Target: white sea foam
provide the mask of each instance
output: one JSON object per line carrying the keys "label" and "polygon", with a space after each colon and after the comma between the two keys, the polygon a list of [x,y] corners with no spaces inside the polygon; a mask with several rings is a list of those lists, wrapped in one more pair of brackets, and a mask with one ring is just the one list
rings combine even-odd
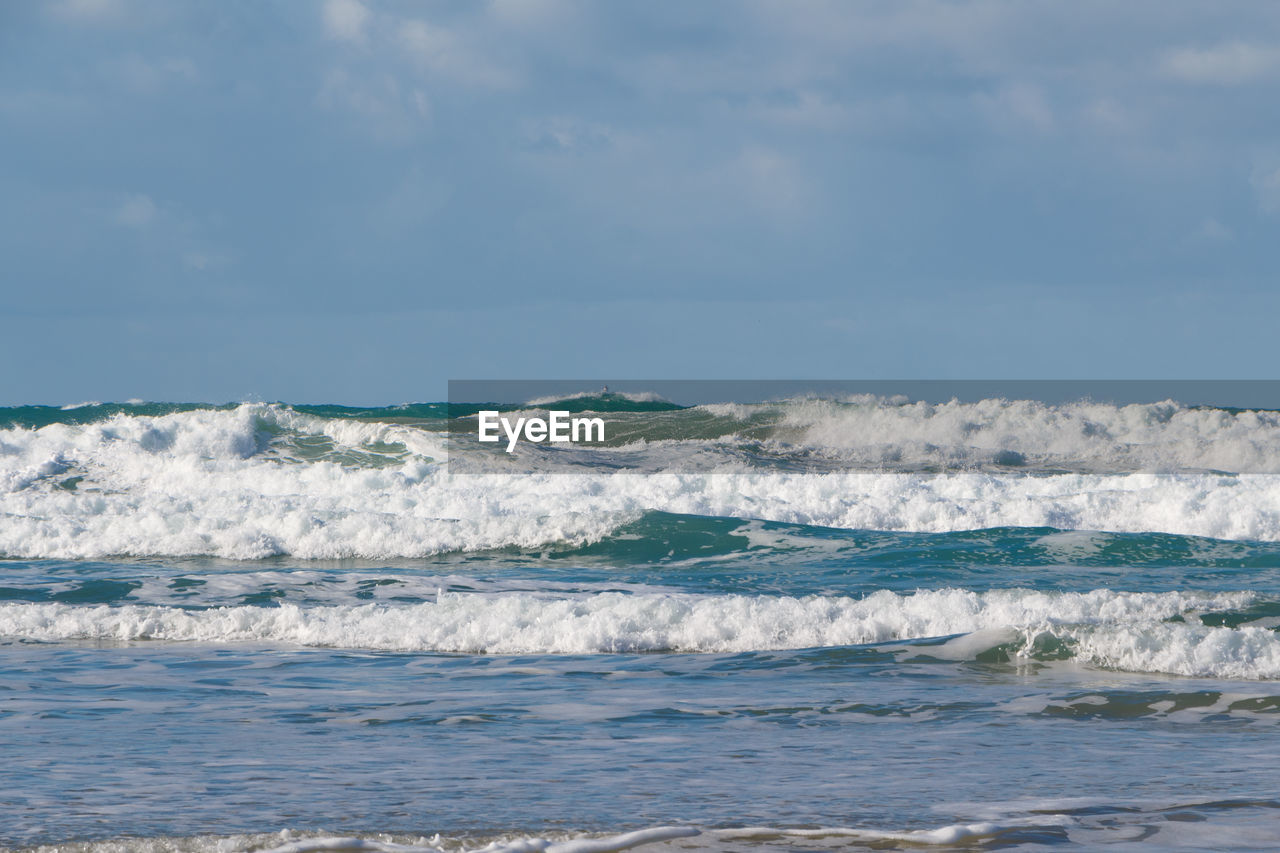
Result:
{"label": "white sea foam", "polygon": [[[560,396],[546,396],[532,399],[523,404],[528,407],[539,408],[544,407],[567,401],[602,397],[603,391],[583,391]],[[668,402],[664,397],[652,392],[607,392],[610,397],[619,398],[635,403],[643,403]]]}
{"label": "white sea foam", "polygon": [[[1237,678],[1280,678],[1280,640],[1263,628],[1214,628],[1160,621],[1194,611],[1239,609],[1255,600],[1251,594],[1130,593],[1101,589],[1083,593],[1051,593],[1017,589],[982,592],[945,589],[907,594],[880,591],[864,598],[715,595],[609,592],[552,597],[527,593],[446,593],[434,601],[412,605],[373,604],[300,607],[289,603],[278,607],[236,606],[197,610],[155,605],[79,606],[56,603],[15,603],[0,605],[0,636],[31,641],[193,641],[207,643],[284,643],[306,646],[501,654],[578,654],[667,651],[720,653],[886,643],[959,634],[974,637],[962,650],[968,658],[991,646],[1011,644],[1032,655],[1046,634],[1070,645],[1082,662],[1132,671]],[[955,657],[956,643],[945,646],[908,647],[903,653]]]}
{"label": "white sea foam", "polygon": [[990,836],[1012,827],[1032,825],[1063,825],[1070,822],[1055,815],[1034,821],[1025,819],[1000,823],[986,822],[947,825],[931,829],[915,830],[881,830],[866,828],[828,827],[812,829],[757,827],[716,830],[716,837],[727,842],[745,842],[810,841],[822,843],[875,842],[900,841],[914,845],[948,845],[966,842],[972,843],[985,836]]}
{"label": "white sea foam", "polygon": [[[669,826],[652,828],[613,836],[597,837],[582,837],[554,840],[543,838],[496,839],[483,847],[474,848],[474,853],[613,853],[648,844],[700,835],[699,829]],[[429,842],[410,845],[352,837],[323,837],[292,841],[271,849],[265,853],[318,853],[322,851],[335,851],[339,853],[439,853],[446,853],[445,848]]]}
{"label": "white sea foam", "polygon": [[776,420],[780,438],[868,464],[951,467],[990,464],[1096,471],[1201,469],[1236,472],[1280,473],[1280,412],[1194,408],[1171,401],[1120,406],[1086,402],[1052,405],[1026,400],[989,399],[973,403],[897,403],[870,396],[843,402],[824,400],[791,401],[785,404],[735,407],[737,417],[770,417]]}
{"label": "white sea foam", "polygon": [[403,424],[319,418],[278,406],[253,404],[230,410],[203,410],[153,417],[119,415],[95,424],[0,430],[0,556],[86,559],[111,555],[209,555],[233,559],[255,559],[282,554],[316,559],[417,557],[444,552],[596,541],[648,511],[757,519],[854,529],[937,532],[1004,526],[1044,526],[1070,530],[1153,531],[1227,539],[1280,540],[1280,475],[1144,474],[1029,476],[958,472],[939,475],[842,471],[821,474],[742,468],[711,473],[462,475],[445,471],[443,435]]}
{"label": "white sea foam", "polygon": [[[1231,849],[1266,850],[1274,848],[1274,825],[1264,801],[1249,809],[1246,802],[1229,812],[1212,803],[1145,802],[1077,798],[1051,801],[1032,813],[1007,814],[987,803],[974,804],[973,811],[998,813],[994,819],[966,821],[920,829],[834,826],[811,828],[753,826],[738,828],[661,827],[611,836],[553,833],[545,836],[509,834],[487,839],[480,837],[407,836],[383,834],[364,837],[339,837],[280,833],[233,836],[131,837],[28,848],[33,853],[260,853],[366,853],[610,853],[639,846],[661,851],[703,851],[719,853],[742,850],[925,849],[981,848],[1000,838],[1002,850],[1042,850],[1046,829],[1077,846],[1152,849]],[[1201,821],[1170,820],[1168,815],[1189,813],[1200,815]],[[1096,811],[1080,810],[1084,804],[1094,805]]]}
{"label": "white sea foam", "polygon": [[1253,625],[1236,628],[1196,626],[1172,623],[1113,625],[1106,629],[1079,632],[1076,653],[1079,659],[1093,664],[1126,671],[1156,672],[1187,676],[1205,676],[1234,679],[1280,678],[1280,638],[1271,630]]}
{"label": "white sea foam", "polygon": [[287,830],[277,833],[218,837],[211,836],[138,838],[33,847],[33,853],[240,853],[245,850],[266,853],[416,853],[611,853],[701,835],[700,830],[685,826],[661,826],[614,835],[554,834],[546,837],[511,835],[497,836],[487,841],[483,838],[405,837],[381,835],[374,837],[299,835]]}

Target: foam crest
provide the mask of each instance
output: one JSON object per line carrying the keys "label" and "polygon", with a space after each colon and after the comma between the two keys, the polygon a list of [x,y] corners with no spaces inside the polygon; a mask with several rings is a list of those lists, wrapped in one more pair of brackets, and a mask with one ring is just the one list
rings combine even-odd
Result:
{"label": "foam crest", "polygon": [[1234,628],[1197,626],[1173,623],[1110,626],[1107,630],[1083,631],[1073,638],[1077,658],[1088,663],[1124,671],[1162,673],[1186,676],[1252,680],[1280,678],[1280,639],[1272,630],[1253,626]]}
{"label": "foam crest", "polygon": [[[523,593],[441,595],[437,601],[403,606],[380,604],[302,607],[290,604],[274,607],[243,606],[193,610],[164,606],[78,606],[45,603],[0,605],[0,636],[33,641],[93,640],[98,641],[168,640],[213,643],[278,642],[307,646],[497,654],[577,654],[658,652],[722,653],[871,644],[1011,628],[1023,629],[1029,638],[1050,631],[1069,638],[1094,627],[1151,630],[1160,620],[1195,610],[1239,608],[1252,600],[1249,594],[1130,593],[1096,590],[1085,593],[1048,593],[1025,590],[974,591],[946,589],[903,595],[883,590],[863,598],[669,594],[608,592],[555,598]],[[1140,655],[1160,651],[1161,635],[1126,656],[1104,657],[1100,640],[1087,633],[1083,652],[1100,663],[1146,670],[1166,659]],[[1259,635],[1254,646],[1235,650],[1238,658],[1252,654],[1261,667],[1272,665],[1260,655],[1269,650]],[[1206,648],[1200,659],[1208,661],[1214,652]],[[1280,675],[1280,656],[1273,671]]]}
{"label": "foam crest", "polygon": [[[700,835],[699,829],[670,826],[642,830],[606,837],[580,837],[555,841],[544,838],[501,839],[475,849],[470,853],[613,853],[652,843]],[[332,837],[298,840],[271,849],[265,853],[318,853],[322,851],[335,851],[339,853],[438,853],[447,853],[443,847],[431,845],[409,845],[352,837]]]}
{"label": "foam crest", "polygon": [[34,853],[239,853],[250,850],[265,853],[425,853],[613,853],[638,847],[701,835],[700,830],[686,826],[661,826],[612,835],[570,834],[542,836],[509,835],[494,837],[486,843],[476,838],[407,837],[390,840],[389,836],[367,837],[310,835],[299,836],[287,829],[277,833],[218,837],[211,836],[138,838],[130,837],[106,841],[41,846],[33,849]]}
{"label": "foam crest", "polygon": [[556,396],[544,396],[528,400],[524,405],[528,407],[543,408],[574,401],[583,401],[605,403],[616,401],[621,401],[629,403],[662,403],[674,406],[662,396],[652,392],[614,392],[606,391],[585,391]]}
{"label": "foam crest", "polygon": [[1103,798],[1070,798],[1026,804],[1018,803],[1011,814],[1005,804],[978,803],[967,806],[974,812],[996,812],[990,820],[969,820],[926,828],[856,826],[703,828],[683,826],[661,827],[614,835],[562,834],[497,836],[481,847],[484,837],[421,837],[380,834],[369,837],[300,836],[287,830],[271,834],[149,838],[131,837],[28,848],[34,853],[306,853],[349,851],[360,853],[607,853],[652,844],[654,849],[728,853],[741,850],[924,849],[1043,849],[1046,842],[1088,847],[1141,845],[1172,849],[1269,849],[1274,832],[1269,813],[1275,803],[1265,800],[1231,800],[1212,802],[1111,801]]}
{"label": "foam crest", "polygon": [[716,830],[717,838],[727,842],[785,842],[808,841],[832,844],[855,842],[905,842],[914,846],[973,844],[1013,827],[1031,825],[1061,825],[1067,821],[1041,818],[1035,821],[1027,820],[998,823],[986,821],[977,823],[955,824],[920,830],[880,830],[865,828],[831,827],[808,829],[757,827]]}
{"label": "foam crest", "polygon": [[979,467],[988,465],[1104,472],[1143,470],[1212,470],[1236,472],[1280,473],[1280,412],[1188,407],[1173,401],[1119,406],[1086,402],[1056,405],[1024,400],[989,399],[973,403],[905,403],[873,398],[860,398],[845,403],[820,400],[794,401],[776,408],[777,440],[793,441],[811,447],[835,452],[852,463],[898,467]]}
{"label": "foam crest", "polygon": [[[209,555],[237,560],[289,555],[305,559],[418,557],[445,552],[514,547],[529,549],[597,541],[648,511],[767,520],[803,525],[912,532],[943,532],[999,527],[1049,527],[1072,530],[1149,531],[1223,539],[1280,541],[1280,478],[1265,476],[1226,478],[1207,475],[1099,477],[1080,475],[1038,478],[967,475],[782,474],[763,472],[697,475],[559,475],[450,477],[427,463],[409,462],[385,468],[349,468],[330,462],[288,466],[259,459],[236,463],[182,457],[94,470],[71,492],[52,480],[78,470],[48,459],[43,481],[0,493],[0,553],[9,557],[86,559],[112,555]],[[36,475],[23,468],[22,480]]]}
{"label": "foam crest", "polygon": [[[1280,541],[1280,475],[1152,474],[1065,474],[1038,476],[968,472],[933,474],[847,470],[811,474],[741,465],[709,473],[450,474],[436,461],[446,453],[442,433],[407,424],[320,417],[273,405],[253,404],[232,409],[187,411],[157,416],[117,415],[98,422],[0,431],[0,557],[84,559],[118,555],[212,556],[248,560],[284,554],[306,559],[419,557],[446,552],[591,543],[651,511],[844,528],[915,532],[943,532],[998,527],[1049,527],[1067,530],[1148,531],[1223,539]],[[1265,417],[1268,413],[1218,414],[1219,418]]]}

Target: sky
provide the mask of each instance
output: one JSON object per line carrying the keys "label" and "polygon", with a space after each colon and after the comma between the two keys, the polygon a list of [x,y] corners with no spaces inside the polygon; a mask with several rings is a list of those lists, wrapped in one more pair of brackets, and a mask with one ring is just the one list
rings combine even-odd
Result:
{"label": "sky", "polygon": [[0,405],[124,399],[383,403],[445,398],[447,379],[661,378],[676,379],[1159,379],[1276,378],[1275,326],[1280,314],[1280,3],[1143,2],[655,2],[544,0],[379,3],[371,0],[55,0],[0,3]]}

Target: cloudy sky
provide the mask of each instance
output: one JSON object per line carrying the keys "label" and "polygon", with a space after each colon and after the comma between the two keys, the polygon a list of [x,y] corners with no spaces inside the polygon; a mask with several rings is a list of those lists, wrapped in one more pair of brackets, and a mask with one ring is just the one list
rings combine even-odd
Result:
{"label": "cloudy sky", "polygon": [[1275,378],[1280,296],[1280,4],[1216,2],[655,2],[536,0],[473,2],[63,0],[0,6],[0,403],[128,399],[392,402],[443,398],[447,378]]}

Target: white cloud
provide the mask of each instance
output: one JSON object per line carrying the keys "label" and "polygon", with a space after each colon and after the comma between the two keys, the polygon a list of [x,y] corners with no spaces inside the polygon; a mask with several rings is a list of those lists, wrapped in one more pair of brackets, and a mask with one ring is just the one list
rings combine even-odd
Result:
{"label": "white cloud", "polygon": [[149,196],[142,194],[135,194],[125,198],[116,210],[113,216],[113,221],[117,224],[122,226],[140,229],[149,226],[155,219],[159,209]]}
{"label": "white cloud", "polygon": [[528,123],[526,130],[526,143],[529,150],[568,153],[583,153],[611,149],[615,143],[615,133],[612,128],[598,123],[571,117],[551,117]]}
{"label": "white cloud", "polygon": [[430,118],[430,103],[425,93],[419,89],[414,89],[411,94],[409,100],[412,110],[416,113],[418,117],[424,120]]}
{"label": "white cloud", "polygon": [[1083,117],[1090,128],[1111,133],[1132,133],[1140,127],[1141,120],[1132,107],[1108,96],[1103,96],[1088,103],[1083,110]]}
{"label": "white cloud", "polygon": [[139,94],[154,94],[175,83],[189,83],[198,79],[199,74],[194,62],[186,58],[169,58],[154,60],[147,60],[136,54],[131,54],[106,64],[104,71],[117,79],[128,89]]}
{"label": "white cloud", "polygon": [[327,0],[323,8],[323,22],[327,33],[335,39],[355,42],[364,41],[370,11],[358,0]]}
{"label": "white cloud", "polygon": [[454,31],[416,19],[402,21],[398,28],[399,41],[414,63],[428,72],[451,78],[461,83],[489,88],[508,88],[514,84],[514,76],[493,62],[477,47],[468,43]]}
{"label": "white cloud", "polygon": [[809,194],[800,169],[792,160],[776,151],[758,146],[745,148],[729,165],[726,175],[728,186],[743,194],[748,202],[775,220],[788,220],[804,208]]}
{"label": "white cloud", "polygon": [[1233,241],[1235,236],[1232,230],[1217,220],[1211,217],[1205,219],[1196,230],[1194,236],[1196,240],[1207,243],[1224,243]]}
{"label": "white cloud", "polygon": [[163,258],[165,262],[192,273],[210,272],[231,266],[236,260],[236,256],[209,242],[204,235],[205,227],[200,221],[184,211],[180,205],[167,201],[162,205],[143,192],[124,195],[108,215],[109,221],[119,227],[130,229],[154,257]]}
{"label": "white cloud", "polygon": [[1270,213],[1280,211],[1280,169],[1255,169],[1251,177],[1251,182],[1258,200],[1259,205],[1263,211]]}
{"label": "white cloud", "polygon": [[581,5],[570,0],[489,0],[486,9],[488,16],[501,25],[508,26],[521,32],[527,32],[532,29],[541,30],[553,29],[562,30],[568,22],[580,17],[584,10]]}
{"label": "white cloud", "polygon": [[1038,86],[1022,83],[1016,83],[1005,86],[994,93],[982,93],[975,97],[979,105],[995,123],[1030,128],[1040,132],[1047,132],[1055,126],[1055,117],[1042,90]]}
{"label": "white cloud", "polygon": [[361,126],[378,138],[385,141],[402,142],[411,137],[430,116],[430,103],[425,93],[416,88],[406,91],[394,75],[386,74],[368,77],[356,76],[340,68],[329,71],[315,101],[321,108],[351,112],[361,118]]}
{"label": "white cloud", "polygon": [[1165,56],[1161,68],[1166,75],[1189,82],[1211,84],[1236,84],[1246,82],[1270,75],[1280,67],[1280,50],[1272,46],[1263,46],[1237,42],[1231,42],[1208,48],[1185,48],[1171,52]]}
{"label": "white cloud", "polygon": [[432,26],[421,20],[408,20],[401,24],[399,34],[404,46],[420,60],[433,65],[448,65],[450,54],[456,51],[455,40],[451,33],[440,27]]}
{"label": "white cloud", "polygon": [[63,0],[52,7],[55,14],[64,19],[80,23],[90,23],[106,21],[119,17],[123,10],[119,0]]}
{"label": "white cloud", "polygon": [[812,91],[799,90],[790,98],[783,100],[756,101],[748,111],[755,117],[768,123],[799,128],[831,130],[846,126],[850,120],[849,110],[840,104]]}
{"label": "white cloud", "polygon": [[1012,68],[1012,58],[1026,49],[1027,39],[1018,37],[1028,17],[1043,26],[1043,19],[1055,16],[1052,10],[1038,16],[1027,11],[1034,4],[958,3],[905,0],[889,3],[854,3],[838,0],[780,3],[769,0],[754,0],[741,4],[766,53],[753,67],[763,80],[772,76],[786,85],[798,85],[802,80],[825,76],[831,68],[843,64],[890,67],[903,62],[931,68],[962,69],[967,73],[1000,74]]}

